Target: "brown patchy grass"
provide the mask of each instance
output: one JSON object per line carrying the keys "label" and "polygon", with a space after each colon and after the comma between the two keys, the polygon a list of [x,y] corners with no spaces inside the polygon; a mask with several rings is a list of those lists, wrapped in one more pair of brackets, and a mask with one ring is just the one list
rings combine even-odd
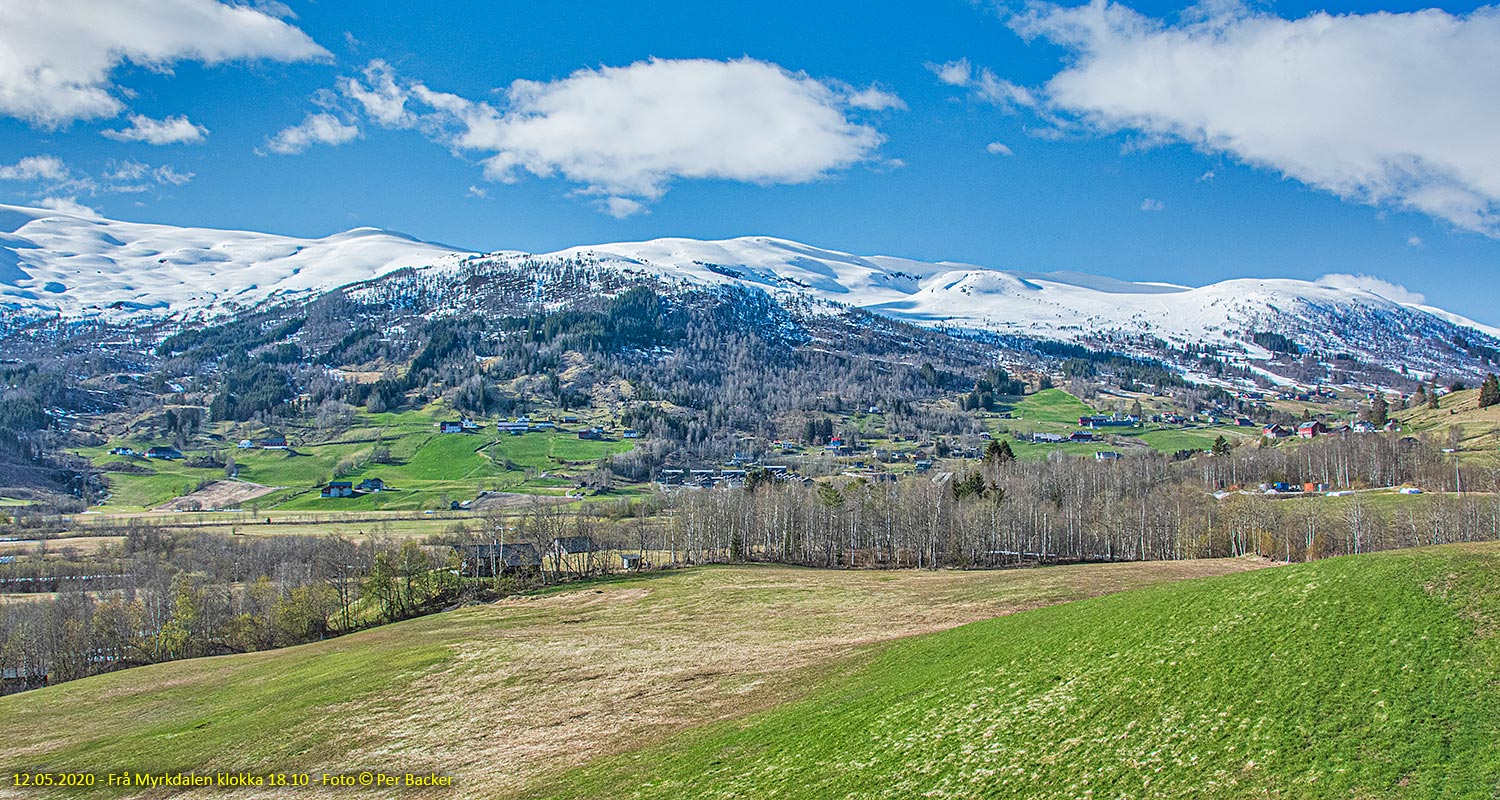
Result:
{"label": "brown patchy grass", "polygon": [[211,510],[237,508],[242,504],[278,490],[276,488],[243,481],[220,480],[214,481],[199,489],[156,507],[153,511],[170,511],[207,509]]}
{"label": "brown patchy grass", "polygon": [[[52,769],[138,769],[437,772],[453,776],[459,790],[360,791],[362,795],[516,797],[534,789],[545,779],[604,755],[637,749],[689,728],[765,709],[798,697],[864,663],[884,642],[1020,611],[1144,586],[1260,568],[1268,562],[1235,559],[1076,566],[983,572],[833,571],[770,566],[711,567],[656,574],[477,606],[289,650],[147,667],[0,700],[14,759],[0,757],[0,772],[43,764]],[[340,792],[313,786],[297,796],[332,797]],[[318,688],[338,686],[331,694],[303,687],[316,676]],[[273,797],[268,793],[238,792],[237,797]]]}

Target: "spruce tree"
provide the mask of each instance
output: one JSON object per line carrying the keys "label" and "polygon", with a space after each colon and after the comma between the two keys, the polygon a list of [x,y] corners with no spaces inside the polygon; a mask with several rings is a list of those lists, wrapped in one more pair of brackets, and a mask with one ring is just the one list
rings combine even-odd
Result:
{"label": "spruce tree", "polygon": [[1371,403],[1369,415],[1369,422],[1377,428],[1386,426],[1388,420],[1389,406],[1383,395],[1377,393]]}
{"label": "spruce tree", "polygon": [[1220,434],[1212,445],[1212,454],[1216,456],[1222,456],[1230,454],[1232,446],[1224,436]]}
{"label": "spruce tree", "polygon": [[1491,373],[1486,377],[1481,385],[1478,403],[1480,408],[1486,408],[1500,403],[1500,381],[1495,374]]}

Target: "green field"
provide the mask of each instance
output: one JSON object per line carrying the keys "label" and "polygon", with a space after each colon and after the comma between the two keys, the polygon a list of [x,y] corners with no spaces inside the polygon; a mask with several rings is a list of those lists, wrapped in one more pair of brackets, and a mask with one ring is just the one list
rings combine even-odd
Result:
{"label": "green field", "polygon": [[[290,450],[241,450],[226,442],[187,447],[189,457],[211,451],[235,461],[240,480],[278,489],[251,502],[258,508],[293,510],[414,510],[446,507],[448,500],[469,499],[486,490],[559,495],[574,485],[572,477],[591,468],[597,460],[630,450],[632,441],[585,441],[568,432],[532,432],[520,436],[498,435],[493,429],[475,434],[438,434],[433,426],[437,419],[450,417],[434,407],[422,411],[360,415],[354,426],[327,440],[317,440],[317,431],[288,429],[293,446]],[[142,474],[107,472],[111,495],[105,511],[139,510],[155,507],[191,492],[200,482],[224,478],[223,469],[197,469],[178,462],[107,455],[110,448],[129,445],[141,451],[155,442],[120,440],[76,451],[101,467],[124,462],[148,471]],[[357,481],[378,476],[394,490],[334,500],[319,498],[317,487],[334,478]],[[389,451],[392,463],[370,464],[370,454],[379,447]]]}
{"label": "green field", "polygon": [[[828,571],[766,566],[699,568],[600,582],[426,617],[295,648],[142,667],[0,698],[7,743],[0,751],[0,782],[16,770],[177,770],[440,771],[456,779],[464,797],[510,797],[526,794],[601,755],[627,752],[715,720],[751,714],[803,696],[824,682],[866,663],[892,640],[1045,605],[1170,581],[1256,568],[1260,561],[1227,560],[1103,565],[986,572]],[[297,796],[328,797],[338,793],[313,789]]]}
{"label": "green field", "polygon": [[1039,422],[1067,423],[1076,428],[1079,417],[1095,414],[1095,410],[1071,394],[1061,389],[1054,388],[1043,390],[1023,398],[1008,409],[1016,419]]}
{"label": "green field", "polygon": [[830,680],[811,696],[765,713],[702,730],[564,776],[546,794],[557,797],[1075,797],[1494,798],[1500,787],[1500,547],[1488,544],[1358,556],[1138,591],[1015,615],[899,643],[853,673]]}

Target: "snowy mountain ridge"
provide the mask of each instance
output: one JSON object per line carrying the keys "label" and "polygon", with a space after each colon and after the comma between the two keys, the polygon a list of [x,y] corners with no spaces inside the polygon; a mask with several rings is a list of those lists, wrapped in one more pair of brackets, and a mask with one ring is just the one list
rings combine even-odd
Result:
{"label": "snowy mountain ridge", "polygon": [[347,284],[376,280],[409,266],[428,279],[465,280],[544,265],[575,265],[657,279],[669,285],[745,285],[784,299],[798,297],[858,308],[919,325],[1106,346],[1129,352],[1171,348],[1225,347],[1257,361],[1273,355],[1254,340],[1257,334],[1282,334],[1309,351],[1346,354],[1394,369],[1443,370],[1452,361],[1428,356],[1419,342],[1500,347],[1500,330],[1434,307],[1395,301],[1368,289],[1288,279],[1234,279],[1200,287],[1122,280],[1074,272],[1042,273],[884,256],[860,256],[761,235],[712,242],[678,238],[576,247],[541,255],[507,251],[477,255],[375,229],[362,228],[318,239],[93,219],[40,209],[0,205],[0,305],[20,317],[170,315],[188,317],[230,313],[259,303],[309,297]]}

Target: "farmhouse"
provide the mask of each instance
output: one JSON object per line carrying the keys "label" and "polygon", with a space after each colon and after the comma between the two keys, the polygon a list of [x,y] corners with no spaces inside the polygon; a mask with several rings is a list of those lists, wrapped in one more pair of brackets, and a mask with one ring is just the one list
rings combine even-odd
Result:
{"label": "farmhouse", "polygon": [[1035,433],[1031,435],[1031,441],[1035,443],[1061,443],[1067,441],[1069,438],[1061,434],[1045,433]]}
{"label": "farmhouse", "polygon": [[384,491],[386,487],[382,479],[375,477],[363,479],[358,486],[358,490],[369,492],[379,492]]}
{"label": "farmhouse", "polygon": [[523,434],[531,428],[528,423],[520,422],[502,422],[497,423],[497,431],[502,433]]}
{"label": "farmhouse", "polygon": [[1291,435],[1290,431],[1278,424],[1274,424],[1263,427],[1262,431],[1262,436],[1275,439],[1280,438],[1284,438]]}
{"label": "farmhouse", "polygon": [[132,456],[137,455],[133,448],[127,447],[115,447],[110,450],[109,454],[113,455]]}
{"label": "farmhouse", "polygon": [[590,536],[567,536],[554,538],[549,546],[549,550],[553,555],[560,556],[594,552],[597,548],[595,541]]}
{"label": "farmhouse", "polygon": [[541,564],[541,558],[535,546],[529,543],[517,543],[511,544],[494,543],[467,546],[463,552],[464,560],[462,569],[465,573],[478,577],[488,577],[538,569]]}
{"label": "farmhouse", "polygon": [[601,429],[595,427],[577,432],[577,438],[581,440],[599,441],[603,439],[603,434]]}
{"label": "farmhouse", "polygon": [[354,490],[352,481],[331,481],[322,488],[319,494],[323,498],[332,498],[353,497]]}
{"label": "farmhouse", "polygon": [[1095,453],[1095,457],[1096,461],[1112,461],[1122,459],[1122,454],[1111,451],[1101,451]]}
{"label": "farmhouse", "polygon": [[174,447],[166,446],[167,447],[158,446],[149,448],[145,453],[144,457],[149,459],[178,460],[184,457],[182,453]]}
{"label": "farmhouse", "polygon": [[286,450],[289,446],[287,438],[282,433],[271,434],[257,442],[256,445],[259,449],[268,450]]}
{"label": "farmhouse", "polygon": [[1073,433],[1068,437],[1070,441],[1077,442],[1092,442],[1096,440],[1095,434],[1091,431],[1079,431]]}
{"label": "farmhouse", "polygon": [[1328,433],[1326,427],[1319,421],[1314,420],[1300,424],[1297,429],[1297,436],[1301,438],[1310,439],[1323,434]]}
{"label": "farmhouse", "polygon": [[463,433],[464,429],[462,421],[442,421],[438,423],[439,432],[443,434]]}

